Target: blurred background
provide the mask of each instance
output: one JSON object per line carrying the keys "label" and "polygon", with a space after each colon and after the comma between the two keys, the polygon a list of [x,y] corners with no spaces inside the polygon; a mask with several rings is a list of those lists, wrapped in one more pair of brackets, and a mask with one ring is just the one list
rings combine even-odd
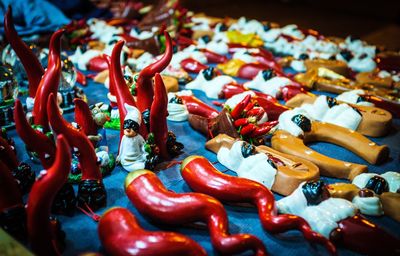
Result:
{"label": "blurred background", "polygon": [[373,44],[384,45],[390,49],[400,49],[400,0],[382,0],[378,1],[364,0],[333,0],[329,1],[307,0],[209,0],[195,1],[185,0],[181,3],[187,8],[196,12],[203,12],[211,16],[228,16],[236,18],[243,16],[260,20],[273,21],[283,25],[294,23],[302,27],[315,29],[326,35],[345,37],[350,34],[363,39]]}

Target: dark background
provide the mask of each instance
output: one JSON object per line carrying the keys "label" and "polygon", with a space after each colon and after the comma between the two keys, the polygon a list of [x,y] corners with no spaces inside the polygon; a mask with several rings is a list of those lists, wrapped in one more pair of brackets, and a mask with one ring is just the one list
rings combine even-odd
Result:
{"label": "dark background", "polygon": [[182,0],[182,4],[190,10],[197,12],[203,12],[211,16],[223,17],[228,16],[236,18],[243,16],[260,20],[273,21],[283,25],[295,23],[302,27],[315,29],[326,35],[339,36],[344,37],[350,34],[359,37],[373,44],[384,45],[391,49],[400,49],[400,0],[394,1],[383,0],[377,1],[371,1],[333,0],[329,1],[307,0],[208,0],[198,1]]}

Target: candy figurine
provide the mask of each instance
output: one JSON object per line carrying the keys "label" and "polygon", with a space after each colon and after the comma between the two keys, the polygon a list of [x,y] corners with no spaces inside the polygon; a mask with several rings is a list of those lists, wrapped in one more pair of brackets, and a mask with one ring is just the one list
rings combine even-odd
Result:
{"label": "candy figurine", "polygon": [[17,97],[18,91],[17,83],[14,77],[13,70],[8,64],[4,64],[0,63],[0,126],[6,128],[10,128],[14,126],[14,122],[12,113],[12,109],[15,98]]}
{"label": "candy figurine", "polygon": [[65,235],[61,229],[59,222],[49,216],[50,214],[52,203],[57,193],[67,181],[71,159],[70,147],[66,139],[63,135],[59,135],[57,139],[57,150],[54,163],[49,169],[41,171],[33,186],[27,202],[27,218],[28,236],[32,251],[37,255],[60,255],[63,249]]}
{"label": "candy figurine", "polygon": [[302,183],[292,194],[276,202],[279,213],[290,213],[302,217],[310,224],[311,228],[337,244],[343,246],[360,253],[371,255],[379,254],[386,255],[394,255],[399,253],[400,247],[399,240],[359,214],[356,206],[352,203],[344,199],[338,198],[331,198],[327,186],[321,181]]}
{"label": "candy figurine", "polygon": [[127,109],[127,113],[125,117],[123,125],[124,133],[123,137],[122,137],[119,149],[119,154],[116,160],[121,163],[122,167],[129,172],[145,168],[147,152],[145,150],[145,141],[142,136],[138,133],[141,122],[141,117],[140,113],[138,109],[125,103],[125,108]]}

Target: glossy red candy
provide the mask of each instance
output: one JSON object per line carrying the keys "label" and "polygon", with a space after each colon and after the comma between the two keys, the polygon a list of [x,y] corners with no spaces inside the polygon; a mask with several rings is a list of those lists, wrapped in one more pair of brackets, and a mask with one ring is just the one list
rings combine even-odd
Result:
{"label": "glossy red candy", "polygon": [[210,234],[212,244],[218,252],[227,255],[231,255],[241,253],[251,249],[257,256],[266,255],[266,250],[262,242],[254,236],[249,234],[237,234],[233,235],[229,234],[229,227],[227,215],[221,203],[214,198],[201,193],[182,193],[178,194],[166,189],[157,176],[153,172],[145,170],[141,170],[129,173],[125,181],[125,189],[128,197],[140,213],[160,223],[171,225],[183,225],[198,222],[206,223]]}
{"label": "glossy red candy", "polygon": [[206,158],[199,156],[190,156],[183,161],[181,167],[181,173],[183,178],[194,191],[210,195],[222,201],[234,203],[249,203],[254,205],[258,208],[259,216],[262,226],[269,232],[274,233],[279,233],[294,229],[301,231],[306,239],[311,242],[320,243],[326,247],[330,254],[336,254],[336,247],[327,239],[321,235],[311,230],[310,226],[303,218],[293,215],[288,214],[278,215],[273,194],[270,190],[260,183],[248,179],[227,175],[217,170]]}
{"label": "glossy red candy", "polygon": [[154,255],[167,255],[176,256],[174,255],[201,256],[206,255],[205,250],[194,241],[186,236],[177,233],[157,231],[146,231],[140,227],[134,215],[126,209],[118,207],[116,208],[112,208],[103,214],[98,225],[98,233],[102,245],[109,254],[114,256],[137,255],[145,255],[149,256]]}

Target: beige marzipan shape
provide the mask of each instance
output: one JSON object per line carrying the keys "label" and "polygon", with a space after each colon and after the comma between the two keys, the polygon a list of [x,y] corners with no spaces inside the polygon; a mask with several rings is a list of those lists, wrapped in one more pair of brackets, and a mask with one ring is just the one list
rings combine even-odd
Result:
{"label": "beige marzipan shape", "polygon": [[[256,147],[257,152],[262,153],[267,153],[281,160],[286,166],[278,166],[274,184],[271,189],[271,190],[275,192],[286,196],[290,194],[304,181],[317,180],[319,177],[319,170],[317,166],[311,162],[307,160],[294,156],[285,154],[277,151],[269,147],[263,145]],[[230,149],[237,140],[227,135],[223,134],[219,134],[219,135],[210,140],[206,144],[206,148],[211,151],[217,154],[220,148],[223,147]]]}

